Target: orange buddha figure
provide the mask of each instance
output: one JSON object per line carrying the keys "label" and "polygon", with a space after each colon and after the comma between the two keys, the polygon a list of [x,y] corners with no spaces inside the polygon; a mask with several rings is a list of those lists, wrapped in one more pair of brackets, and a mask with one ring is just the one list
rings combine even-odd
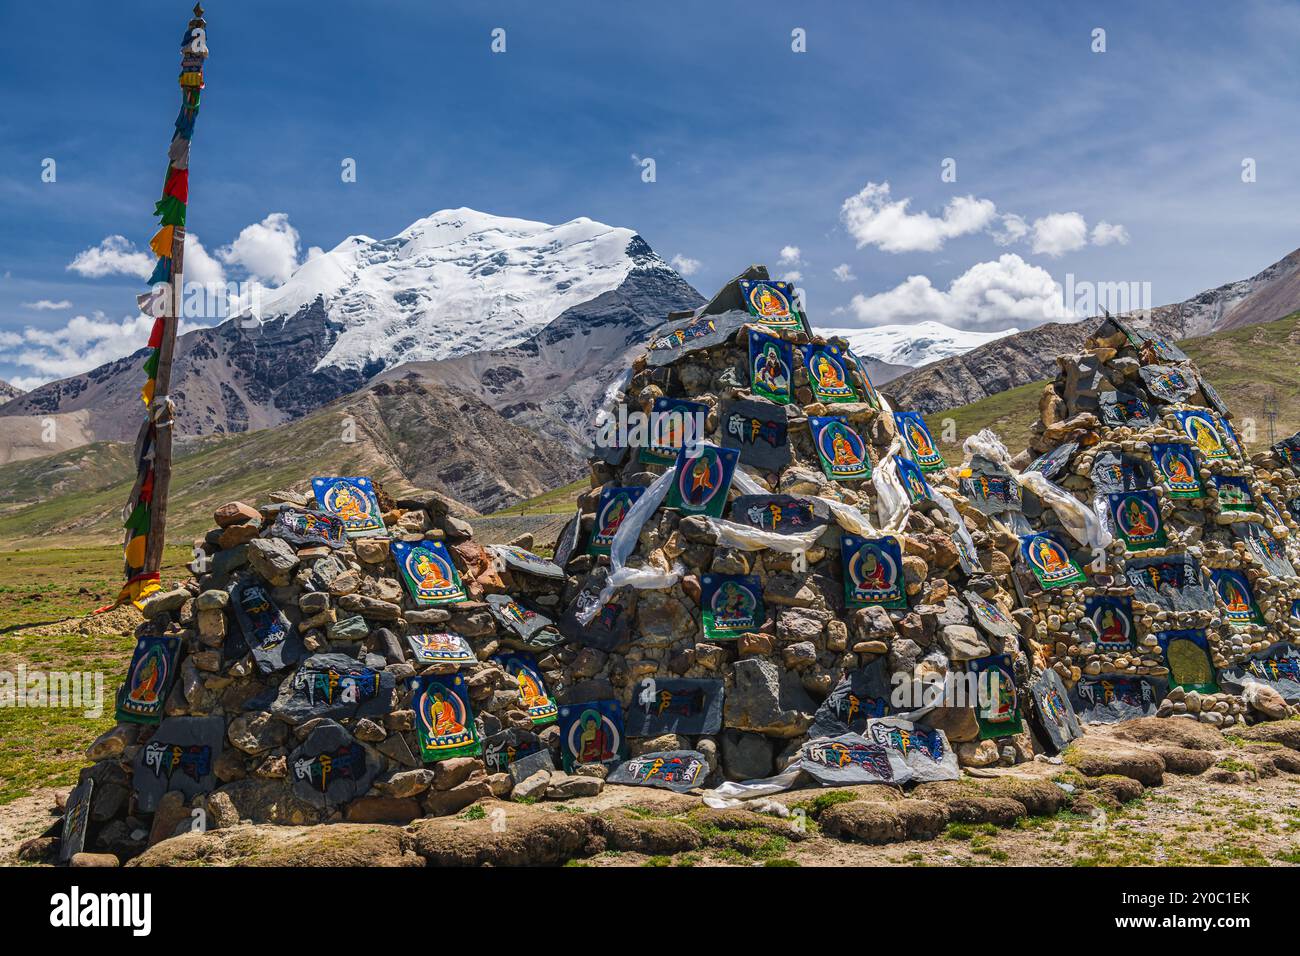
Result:
{"label": "orange buddha figure", "polygon": [[845,387],[843,379],[835,365],[822,354],[816,361],[816,375],[821,391],[842,391]]}
{"label": "orange buddha figure", "polygon": [[1172,482],[1176,484],[1191,483],[1192,477],[1187,466],[1181,458],[1175,455],[1171,455],[1166,457],[1165,464],[1166,470]]}
{"label": "orange buddha figure", "polygon": [[755,305],[760,315],[765,316],[780,316],[786,314],[786,307],[782,301],[767,285],[760,287],[754,299]]}
{"label": "orange buddha figure", "polygon": [[835,466],[855,466],[860,464],[860,459],[854,452],[848,439],[842,431],[837,430],[832,440],[832,446],[834,455],[833,459]]}
{"label": "orange buddha figure", "polygon": [[432,721],[436,736],[446,736],[457,735],[464,732],[464,726],[457,720],[454,706],[441,695],[435,692],[431,705]]}
{"label": "orange buddha figure", "polygon": [[1224,599],[1229,611],[1240,613],[1250,613],[1250,606],[1245,596],[1235,582],[1227,579],[1225,590]]}
{"label": "orange buddha figure", "polygon": [[130,696],[137,701],[144,702],[153,702],[157,699],[160,674],[156,657],[152,654],[141,668],[140,677]]}
{"label": "orange buddha figure", "polygon": [[548,704],[548,698],[542,693],[538,684],[527,671],[521,669],[516,677],[519,691],[519,702],[526,708]]}
{"label": "orange buddha figure", "polygon": [[1155,534],[1155,530],[1148,521],[1144,510],[1136,499],[1129,499],[1125,505],[1125,512],[1128,522],[1127,533],[1132,536],[1147,536]]}
{"label": "orange buddha figure", "polygon": [[712,477],[709,460],[706,456],[701,456],[691,470],[692,483],[691,488],[692,492],[702,489],[712,491],[714,487]]}
{"label": "orange buddha figure", "polygon": [[910,441],[917,454],[923,457],[927,457],[933,455],[933,449],[929,440],[924,431],[914,422],[909,423],[908,433]]}

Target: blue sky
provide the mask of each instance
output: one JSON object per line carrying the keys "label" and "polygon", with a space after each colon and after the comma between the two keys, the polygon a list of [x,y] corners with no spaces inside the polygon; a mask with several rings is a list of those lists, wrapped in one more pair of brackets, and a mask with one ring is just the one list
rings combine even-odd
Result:
{"label": "blue sky", "polygon": [[[638,230],[664,258],[697,263],[688,279],[707,295],[751,261],[797,275],[815,322],[844,326],[933,318],[974,329],[1025,323],[1044,281],[1149,282],[1154,305],[1253,274],[1300,245],[1300,126],[1294,122],[1300,79],[1300,5],[1294,2],[1033,4],[1025,2],[699,3],[286,2],[213,0],[207,11],[212,59],[193,153],[189,227],[226,278],[282,274],[284,258],[335,245],[350,233],[386,237],[434,210],[459,206],[558,223],[581,215]],[[68,269],[77,256],[116,234],[144,249],[177,103],[176,48],[190,9],[184,2],[4,4],[0,22],[0,376],[29,386],[138,347],[129,321],[141,280],[123,272]],[[656,182],[645,183],[635,156],[655,159]],[[340,181],[343,158],[357,160],[357,182]],[[506,29],[506,53],[491,52],[491,30]],[[57,161],[57,182],[40,181],[44,158]],[[807,53],[791,51],[793,29],[805,29]],[[956,182],[941,180],[943,159],[956,160]],[[1105,29],[1106,52],[1092,52],[1094,28]],[[1242,182],[1243,159],[1255,160],[1256,182]]]}

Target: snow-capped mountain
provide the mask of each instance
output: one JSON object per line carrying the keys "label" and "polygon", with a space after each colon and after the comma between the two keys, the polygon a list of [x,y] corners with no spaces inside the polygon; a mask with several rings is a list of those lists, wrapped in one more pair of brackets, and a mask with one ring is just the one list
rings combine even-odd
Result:
{"label": "snow-capped mountain", "polygon": [[907,366],[914,368],[967,352],[994,340],[1017,333],[1019,329],[1011,328],[994,332],[979,332],[956,329],[935,321],[924,321],[910,325],[887,325],[868,328],[816,328],[818,333],[828,336],[839,336],[848,340],[855,354],[876,359],[889,364]]}
{"label": "snow-capped mountain", "polygon": [[630,229],[611,227],[583,217],[558,225],[495,216],[462,208],[442,211],[417,221],[391,239],[378,240],[352,235],[332,250],[306,263],[264,302],[261,315],[272,319],[292,316],[322,297],[328,323],[338,330],[330,348],[317,365],[345,370],[388,368],[408,362],[434,360],[518,344],[538,332],[566,310],[619,287],[633,270],[671,270]]}
{"label": "snow-capped mountain", "polygon": [[[177,344],[171,392],[181,435],[242,432],[275,426],[355,391],[379,373],[407,363],[492,356],[492,362],[476,363],[493,388],[473,387],[496,409],[532,399],[521,386],[548,387],[569,415],[578,415],[584,396],[563,396],[564,382],[528,382],[518,363],[529,359],[553,372],[577,363],[571,353],[598,345],[611,354],[645,338],[669,310],[694,307],[702,298],[633,231],[580,218],[557,226],[455,208],[432,214],[387,240],[355,235],[300,267],[283,286],[264,296],[253,323],[246,314],[181,336]],[[4,442],[5,418],[86,410],[90,439],[132,440],[139,421],[142,351],[77,376],[46,384],[0,407],[0,442]],[[599,363],[584,357],[584,378],[600,377]],[[478,379],[463,370],[453,387],[478,386]],[[606,382],[573,382],[578,391],[603,388]]]}

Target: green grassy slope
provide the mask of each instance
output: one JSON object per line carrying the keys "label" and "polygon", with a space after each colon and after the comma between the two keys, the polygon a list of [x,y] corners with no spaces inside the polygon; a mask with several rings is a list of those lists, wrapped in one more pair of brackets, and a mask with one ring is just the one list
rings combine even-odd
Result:
{"label": "green grassy slope", "polygon": [[[1276,434],[1278,439],[1300,431],[1300,311],[1275,321],[1228,332],[1185,340],[1179,343],[1206,379],[1218,390],[1234,416],[1234,426],[1251,451],[1263,450],[1269,443],[1267,404],[1274,399],[1277,411]],[[988,426],[996,430],[1013,455],[1025,447],[1038,414],[1038,400],[1046,380],[1002,392],[966,406],[926,416],[927,423],[950,464],[961,460],[961,444],[968,435]],[[954,423],[945,432],[945,422]]]}
{"label": "green grassy slope", "polygon": [[[394,492],[408,487],[397,468],[358,430],[357,441],[344,442],[343,412],[330,409],[283,427],[199,443],[175,461],[169,505],[168,540],[178,544],[209,529],[215,508],[232,499],[260,499],[273,490],[290,489],[305,492],[314,474],[368,474]],[[120,538],[121,511],[134,480],[127,446],[109,446],[103,466],[88,470],[76,488],[49,496],[39,492],[53,483],[39,466],[52,458],[0,466],[0,485],[34,488],[34,502],[14,507],[0,515],[0,548],[29,547],[56,539],[64,546],[76,540],[98,544],[114,542]]]}

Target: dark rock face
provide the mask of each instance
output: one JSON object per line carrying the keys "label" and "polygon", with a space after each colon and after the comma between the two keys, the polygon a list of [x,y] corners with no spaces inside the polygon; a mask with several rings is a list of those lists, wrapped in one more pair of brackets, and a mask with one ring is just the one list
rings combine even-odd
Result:
{"label": "dark rock face", "polygon": [[[590,424],[608,389],[624,372],[631,361],[668,313],[701,305],[703,298],[674,272],[661,266],[634,269],[619,287],[564,312],[538,333],[519,345],[432,362],[411,363],[387,374],[394,375],[412,371],[484,401],[514,424],[556,439],[574,454],[584,454],[590,443]],[[629,247],[630,254],[639,240],[638,236]]]}

